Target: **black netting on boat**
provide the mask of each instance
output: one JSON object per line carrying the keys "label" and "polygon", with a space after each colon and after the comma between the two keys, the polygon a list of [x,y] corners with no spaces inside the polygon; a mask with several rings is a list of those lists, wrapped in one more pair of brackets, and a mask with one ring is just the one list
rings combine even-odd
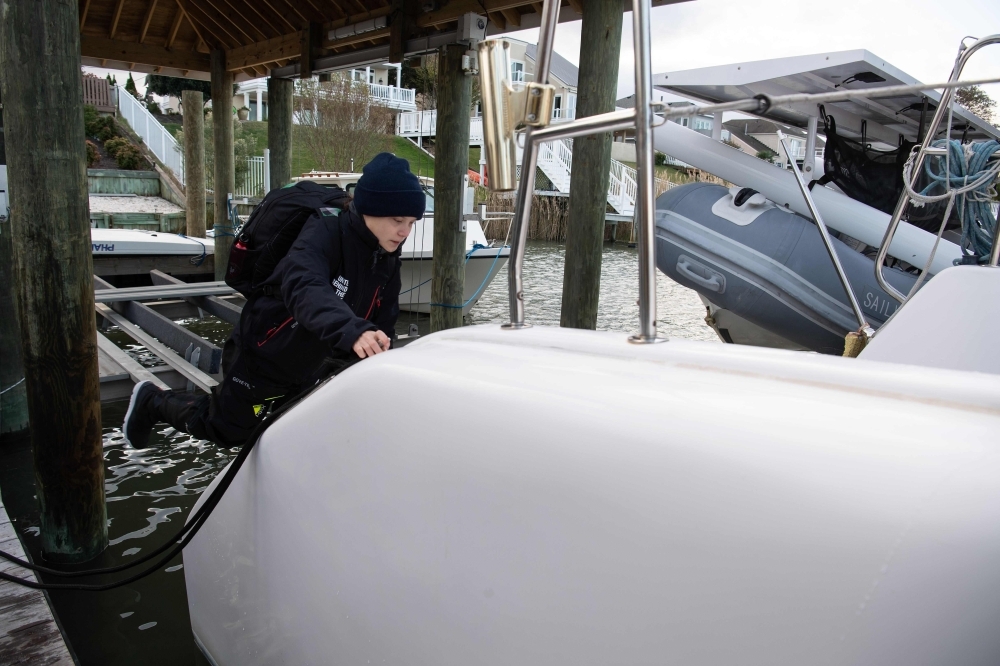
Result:
{"label": "black netting on boat", "polygon": [[826,114],[826,145],[824,153],[824,176],[820,180],[821,185],[832,181],[846,194],[852,198],[891,215],[903,190],[902,170],[911,149],[915,144],[902,140],[899,148],[892,151],[875,151],[867,144],[863,125],[861,142],[838,135],[834,118]]}

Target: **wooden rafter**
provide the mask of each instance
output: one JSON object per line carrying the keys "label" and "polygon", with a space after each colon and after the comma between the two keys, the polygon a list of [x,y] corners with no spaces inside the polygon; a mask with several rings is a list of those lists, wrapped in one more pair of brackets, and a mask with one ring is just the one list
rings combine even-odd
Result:
{"label": "wooden rafter", "polygon": [[540,16],[543,12],[543,6],[541,3],[537,2],[532,2],[531,5],[535,12],[539,14]]}
{"label": "wooden rafter", "polygon": [[140,33],[139,40],[138,40],[140,44],[144,42],[146,38],[157,4],[157,0],[150,0],[149,6],[143,21]]}
{"label": "wooden rafter", "polygon": [[288,20],[284,13],[277,11],[272,3],[268,0],[261,0],[261,4],[268,8],[286,24],[289,29],[294,30],[298,29],[295,24]]}
{"label": "wooden rafter", "polygon": [[184,8],[193,25],[197,23],[204,29],[199,32],[199,37],[209,45],[214,45],[205,37],[211,37],[216,44],[227,48],[238,45],[244,41],[237,34],[235,30],[229,22],[212,8],[200,2],[196,3],[191,0],[177,0]]}
{"label": "wooden rafter", "polygon": [[313,19],[318,19],[321,21],[327,21],[330,17],[326,13],[319,9],[319,7],[310,0],[302,0],[309,8],[313,10],[314,14]]}
{"label": "wooden rafter", "polygon": [[80,28],[82,32],[82,30],[86,21],[90,6],[92,0],[84,0],[84,4],[80,11]]}
{"label": "wooden rafter", "polygon": [[252,16],[244,13],[241,7],[234,5],[234,0],[217,0],[214,4],[225,14],[231,16],[237,16],[240,20],[241,24],[253,31],[259,32],[259,36],[254,37],[254,41],[261,39],[268,39],[280,35],[280,31],[275,30],[268,32],[263,28],[270,28],[269,23],[261,17],[256,7],[256,2],[246,2],[245,6],[249,8],[261,18],[256,19]]}
{"label": "wooden rafter", "polygon": [[[423,28],[439,26],[456,20],[464,14],[470,12],[483,13],[484,9],[490,14],[490,19],[493,20],[493,16],[505,9],[512,9],[526,4],[524,0],[469,0],[453,0],[441,9],[419,15],[416,20],[416,26]],[[506,25],[506,21],[502,22]]]}
{"label": "wooden rafter", "polygon": [[282,30],[278,28],[275,24],[258,5],[257,2],[249,2],[247,5],[259,18],[270,31],[268,38],[273,38],[282,34]]}
{"label": "wooden rafter", "polygon": [[521,23],[521,18],[519,13],[516,9],[512,8],[510,9],[504,9],[500,10],[502,15],[504,16],[509,26],[520,27]]}
{"label": "wooden rafter", "polygon": [[287,8],[286,11],[290,10],[298,17],[297,21],[293,20],[300,28],[303,23],[308,22],[310,18],[298,10],[297,3],[293,0],[290,2],[287,0],[271,0],[275,5],[279,7],[283,6]]}
{"label": "wooden rafter", "polygon": [[488,20],[492,22],[502,31],[506,30],[507,27],[505,18],[501,13],[497,12],[493,13],[487,13]]}
{"label": "wooden rafter", "polygon": [[171,49],[176,39],[179,29],[185,17],[184,9],[178,4],[167,38],[165,45],[167,49]]}
{"label": "wooden rafter", "polygon": [[211,15],[214,20],[221,25],[228,24],[232,29],[228,31],[236,38],[238,43],[255,42],[268,37],[258,30],[238,12],[233,11],[231,7],[223,0],[198,0],[201,8]]}
{"label": "wooden rafter", "polygon": [[583,10],[580,0],[567,0],[569,5],[573,9],[578,13],[582,14]]}
{"label": "wooden rafter", "polygon": [[331,4],[340,14],[340,18],[348,16],[349,12],[346,10],[344,8],[338,0],[328,0],[329,4]]}
{"label": "wooden rafter", "polygon": [[114,39],[125,2],[125,0],[118,0],[109,29],[109,35],[111,39]]}

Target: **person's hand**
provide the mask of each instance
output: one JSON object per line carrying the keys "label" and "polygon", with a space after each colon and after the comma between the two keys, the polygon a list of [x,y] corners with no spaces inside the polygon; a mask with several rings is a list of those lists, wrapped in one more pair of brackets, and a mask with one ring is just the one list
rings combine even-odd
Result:
{"label": "person's hand", "polygon": [[387,350],[390,348],[390,340],[381,330],[365,331],[353,345],[353,351],[362,359],[372,356]]}

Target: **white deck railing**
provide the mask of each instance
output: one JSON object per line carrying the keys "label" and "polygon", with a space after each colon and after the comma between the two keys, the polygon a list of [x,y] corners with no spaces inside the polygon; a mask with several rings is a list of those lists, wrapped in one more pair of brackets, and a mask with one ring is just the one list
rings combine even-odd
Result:
{"label": "white deck railing", "polygon": [[118,86],[117,96],[119,113],[163,165],[170,169],[180,182],[184,184],[183,159],[182,149],[167,129],[163,127],[155,117],[147,111],[145,107],[122,87]]}
{"label": "white deck railing", "polygon": [[399,88],[392,86],[369,83],[369,94],[373,101],[387,107],[401,109],[415,109],[416,105],[415,100],[415,95],[416,91],[413,89]]}
{"label": "white deck railing", "polygon": [[247,158],[248,170],[246,177],[242,186],[238,187],[235,195],[241,197],[263,197],[265,188],[265,158],[261,156]]}

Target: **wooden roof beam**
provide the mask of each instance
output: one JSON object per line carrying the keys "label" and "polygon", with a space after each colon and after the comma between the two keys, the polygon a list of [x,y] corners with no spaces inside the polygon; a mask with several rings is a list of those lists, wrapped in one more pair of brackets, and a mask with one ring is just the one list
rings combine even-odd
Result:
{"label": "wooden roof beam", "polygon": [[575,10],[578,13],[582,15],[583,11],[582,6],[580,0],[567,0],[567,1],[571,8]]}
{"label": "wooden roof beam", "polygon": [[112,60],[129,63],[141,63],[146,65],[180,69],[188,69],[206,72],[210,71],[209,56],[189,51],[168,50],[163,47],[133,42],[125,42],[103,38],[81,35],[81,56],[106,60]]}
{"label": "wooden roof beam", "polygon": [[507,28],[506,20],[502,14],[498,12],[494,13],[487,13],[488,20],[496,24],[501,31],[505,31]]}
{"label": "wooden roof beam", "polygon": [[[524,0],[481,0],[454,0],[439,10],[422,14],[416,20],[416,25],[423,28],[436,26],[457,20],[461,16],[469,12],[473,12],[481,14],[485,11],[491,14],[501,12],[506,9],[512,9],[529,4]],[[506,20],[501,20],[506,26]]]}
{"label": "wooden roof beam", "polygon": [[167,49],[171,49],[175,41],[180,28],[185,17],[185,13],[182,7],[178,4],[171,27],[169,31],[165,45]]}
{"label": "wooden roof beam", "polygon": [[502,9],[500,12],[506,20],[509,26],[520,27],[521,23],[521,16],[517,9],[512,8],[510,9]]}
{"label": "wooden roof beam", "polygon": [[322,43],[322,47],[328,49],[338,49],[343,47],[381,38],[390,36],[390,27],[383,28],[358,34],[336,40],[323,39]]}
{"label": "wooden roof beam", "polygon": [[114,39],[125,2],[125,0],[118,0],[115,10],[113,14],[112,21],[109,30],[109,38]]}
{"label": "wooden roof beam", "polygon": [[240,12],[236,11],[224,0],[198,0],[200,7],[206,11],[218,24],[220,20],[227,23],[241,34],[235,34],[232,29],[228,31],[237,38],[238,44],[263,40],[269,37],[265,34],[244,17]]}
{"label": "wooden roof beam", "polygon": [[297,23],[293,23],[286,17],[284,13],[278,11],[270,0],[260,0],[262,5],[266,7],[284,23],[288,29],[294,31],[298,30]]}
{"label": "wooden roof beam", "polygon": [[82,32],[87,16],[90,8],[91,0],[84,0],[83,6],[80,10],[80,28]]}
{"label": "wooden roof beam", "polygon": [[152,18],[157,5],[157,0],[150,0],[148,8],[143,21],[138,41],[140,44],[145,41]]}
{"label": "wooden roof beam", "polygon": [[[228,21],[212,8],[189,0],[177,0],[178,4],[182,6],[199,36],[204,41],[211,47],[218,45],[228,49],[232,45],[238,45],[245,41],[237,35]],[[198,30],[196,24],[200,24],[203,30]],[[206,39],[206,36],[211,37],[212,40]]]}
{"label": "wooden roof beam", "polygon": [[301,53],[301,31],[284,35],[264,41],[228,50],[226,56],[227,68],[231,71],[238,71],[245,68],[268,64],[278,60],[298,57]]}

